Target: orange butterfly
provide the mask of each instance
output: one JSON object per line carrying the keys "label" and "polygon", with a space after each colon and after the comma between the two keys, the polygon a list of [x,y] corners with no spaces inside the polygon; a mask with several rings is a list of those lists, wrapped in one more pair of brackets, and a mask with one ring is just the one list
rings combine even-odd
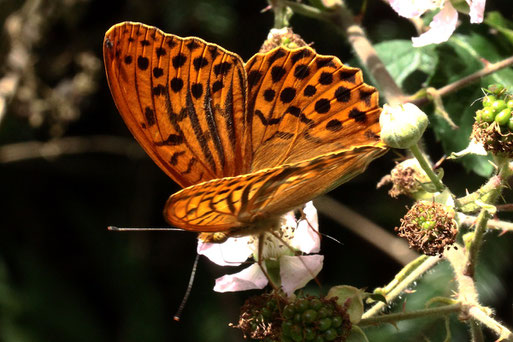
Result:
{"label": "orange butterfly", "polygon": [[161,169],[184,189],[169,197],[164,209],[164,215],[169,224],[191,231],[202,232],[199,238],[205,241],[220,242],[231,236],[257,234],[278,228],[280,216],[362,173],[370,162],[388,150],[380,139],[378,91],[363,82],[361,69],[344,66],[337,57],[319,55],[309,47],[290,49],[279,47],[265,53],[258,53],[245,64],[238,55],[195,37],[182,38],[139,23],[125,22],[114,26],[106,32],[103,51],[108,82],[116,105],[129,129],[148,154]]}

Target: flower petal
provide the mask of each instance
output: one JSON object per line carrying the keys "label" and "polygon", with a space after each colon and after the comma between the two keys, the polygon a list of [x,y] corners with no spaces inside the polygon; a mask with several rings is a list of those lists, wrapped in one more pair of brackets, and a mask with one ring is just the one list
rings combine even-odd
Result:
{"label": "flower petal", "polygon": [[391,7],[401,16],[408,18],[413,18],[418,17],[428,10],[436,8],[436,2],[432,0],[388,0]]}
{"label": "flower petal", "polygon": [[237,266],[248,259],[248,258],[252,253],[249,236],[245,237],[235,238],[228,238],[224,243],[208,243],[198,240],[197,253],[201,255],[204,255],[213,262],[221,266]]}
{"label": "flower petal", "polygon": [[415,47],[419,47],[431,44],[438,44],[448,40],[456,28],[458,16],[457,12],[451,4],[450,1],[445,1],[444,6],[440,12],[435,15],[430,25],[430,29],[418,37],[412,38],[413,46]]}
{"label": "flower petal", "polygon": [[470,8],[470,22],[473,23],[482,23],[484,14],[486,0],[466,0]]}
{"label": "flower petal", "polygon": [[317,211],[312,202],[310,201],[304,205],[303,211],[305,218],[299,221],[295,230],[293,239],[291,241],[291,246],[305,253],[316,253],[320,251],[320,235],[318,231],[318,218]]}
{"label": "flower petal", "polygon": [[280,259],[280,273],[282,288],[289,297],[295,290],[303,287],[319,273],[322,268],[324,256],[316,254],[315,255],[299,256],[282,256]]}
{"label": "flower petal", "polygon": [[217,279],[215,284],[214,291],[219,292],[229,292],[242,291],[254,289],[263,289],[267,285],[268,281],[265,275],[261,270],[259,265],[255,263],[242,271],[234,274],[229,275],[225,275]]}

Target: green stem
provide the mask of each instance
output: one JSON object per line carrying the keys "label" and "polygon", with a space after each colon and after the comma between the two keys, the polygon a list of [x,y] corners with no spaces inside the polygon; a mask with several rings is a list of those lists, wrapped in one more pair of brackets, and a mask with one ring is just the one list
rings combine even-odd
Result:
{"label": "green stem", "polygon": [[274,14],[274,28],[279,29],[290,26],[289,21],[293,13],[289,7],[285,5],[283,1],[279,0],[269,0],[269,3],[273,10]]}
{"label": "green stem", "polygon": [[362,326],[375,325],[387,323],[393,323],[399,321],[418,318],[424,317],[435,316],[435,317],[444,316],[453,313],[460,313],[462,305],[459,303],[454,304],[424,309],[407,312],[394,313],[390,314],[375,316],[376,317],[363,318],[358,324],[361,328]]}
{"label": "green stem", "polygon": [[477,218],[476,228],[474,232],[474,236],[472,240],[469,245],[466,268],[465,266],[464,274],[470,277],[474,276],[475,269],[475,265],[477,261],[477,256],[482,245],[483,241],[483,237],[486,230],[488,220],[492,217],[490,213],[488,208],[483,207],[480,212]]}
{"label": "green stem", "polygon": [[471,337],[471,341],[474,342],[484,342],[484,337],[480,324],[474,320],[470,320],[469,325],[470,325]]}
{"label": "green stem", "polygon": [[[424,273],[430,269],[435,265],[441,260],[439,257],[429,257],[422,259],[422,263],[417,263],[417,261],[423,257],[421,257],[413,261],[414,269],[411,269],[411,263],[405,267],[410,269],[408,275],[401,280],[402,281],[395,282],[395,278],[387,288],[389,289],[392,287],[394,289],[384,295],[386,299],[387,303],[393,301],[397,297],[414,282],[418,280]],[[387,304],[382,302],[378,302],[372,307],[363,314],[362,318],[369,318],[378,314]]]}
{"label": "green stem", "polygon": [[430,165],[420,150],[418,143],[414,145],[410,147],[410,149],[412,153],[415,157],[418,160],[419,164],[428,176],[438,191],[441,192],[446,188],[438,177],[434,172]]}

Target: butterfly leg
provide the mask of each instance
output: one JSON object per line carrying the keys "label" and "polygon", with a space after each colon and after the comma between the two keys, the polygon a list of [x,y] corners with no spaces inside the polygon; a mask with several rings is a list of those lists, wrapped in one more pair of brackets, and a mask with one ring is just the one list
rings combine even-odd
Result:
{"label": "butterfly leg", "polygon": [[258,237],[258,253],[257,262],[267,279],[268,279],[269,283],[276,293],[280,291],[280,286],[276,284],[273,280],[273,279],[269,274],[264,264],[263,257],[262,258],[263,253],[265,238],[265,233],[261,233]]}

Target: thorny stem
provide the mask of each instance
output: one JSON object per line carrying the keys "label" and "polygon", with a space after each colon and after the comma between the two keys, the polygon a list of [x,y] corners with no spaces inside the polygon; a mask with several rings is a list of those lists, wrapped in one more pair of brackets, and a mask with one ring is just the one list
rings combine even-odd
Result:
{"label": "thorny stem", "polygon": [[[441,88],[435,92],[440,96],[444,96],[451,93],[472,83],[480,79],[481,78],[498,71],[509,66],[513,65],[513,56],[496,63],[488,64],[482,69],[474,73],[456,81]],[[419,106],[425,104],[428,100],[428,95],[426,92],[422,92],[411,96],[404,101],[406,102],[410,102],[415,104]]]}
{"label": "thorny stem", "polygon": [[406,312],[395,313],[366,318],[363,319],[357,324],[361,327],[365,326],[382,324],[387,323],[392,323],[404,320],[433,316],[438,317],[446,315],[453,313],[457,313],[461,311],[461,306],[460,302],[455,304],[447,305],[431,308],[417,310]]}
{"label": "thorny stem", "polygon": [[[487,228],[489,229],[493,229],[498,230],[504,232],[513,232],[513,223],[511,222],[504,221],[497,219],[490,219],[487,223]],[[458,215],[460,222],[460,224],[468,226],[474,225],[477,221],[477,217],[475,216],[471,216],[460,213]]]}
{"label": "thorny stem", "polygon": [[469,323],[470,327],[471,336],[472,340],[470,341],[475,342],[484,342],[484,336],[481,328],[479,324],[479,323],[472,319]]}
{"label": "thorny stem", "polygon": [[502,182],[500,177],[497,175],[490,178],[487,183],[483,185],[480,189],[470,194],[460,198],[458,200],[460,204],[460,211],[464,213],[469,213],[477,211],[479,209],[479,205],[475,202],[480,201],[484,203],[491,203],[490,199],[496,191],[496,189],[500,186]]}
{"label": "thorny stem", "polygon": [[464,272],[464,274],[470,277],[474,277],[475,265],[477,261],[477,256],[482,245],[483,239],[484,234],[486,230],[488,220],[493,216],[490,213],[488,208],[483,207],[478,215],[476,227],[472,241],[470,241],[468,252],[468,260]]}
{"label": "thorny stem", "polygon": [[473,278],[478,254],[483,242],[483,237],[486,230],[488,221],[494,213],[495,209],[493,206],[500,195],[501,191],[510,175],[508,160],[503,158],[496,158],[498,166],[498,172],[497,176],[499,181],[496,183],[496,187],[491,191],[477,218],[476,227],[473,238],[469,244],[468,255],[466,266],[463,273]]}
{"label": "thorny stem", "polygon": [[[391,302],[405,290],[409,286],[420,278],[422,274],[429,270],[441,260],[440,258],[436,257],[427,257],[423,262],[417,265],[415,269],[410,272],[405,278],[398,282],[393,289],[389,293],[385,294],[386,301]],[[386,304],[382,302],[377,302],[373,307],[368,310],[363,314],[362,318],[368,318],[372,317],[376,315],[384,308]]]}
{"label": "thorny stem", "polygon": [[418,144],[416,144],[412,146],[411,145],[410,150],[417,160],[418,160],[419,164],[426,173],[434,185],[437,191],[442,192],[445,188],[445,187],[437,175],[436,175],[424,156],[420,150],[418,146]]}
{"label": "thorny stem", "polygon": [[389,284],[382,288],[375,289],[373,293],[378,293],[385,296],[390,292],[407,276],[422,264],[429,256],[422,255],[417,258],[406,265],[398,272],[394,278]]}
{"label": "thorny stem", "polygon": [[[500,340],[504,340],[513,341],[513,333],[507,328],[491,317],[493,313],[491,309],[481,306],[478,301],[478,297],[473,278],[463,273],[466,266],[465,256],[463,250],[461,247],[457,249],[451,249],[444,252],[444,256],[450,263],[453,269],[457,286],[457,300],[464,305],[462,309],[462,314],[460,318],[465,319],[472,319],[483,324],[498,335]],[[472,329],[476,329],[480,326],[472,327]]]}

